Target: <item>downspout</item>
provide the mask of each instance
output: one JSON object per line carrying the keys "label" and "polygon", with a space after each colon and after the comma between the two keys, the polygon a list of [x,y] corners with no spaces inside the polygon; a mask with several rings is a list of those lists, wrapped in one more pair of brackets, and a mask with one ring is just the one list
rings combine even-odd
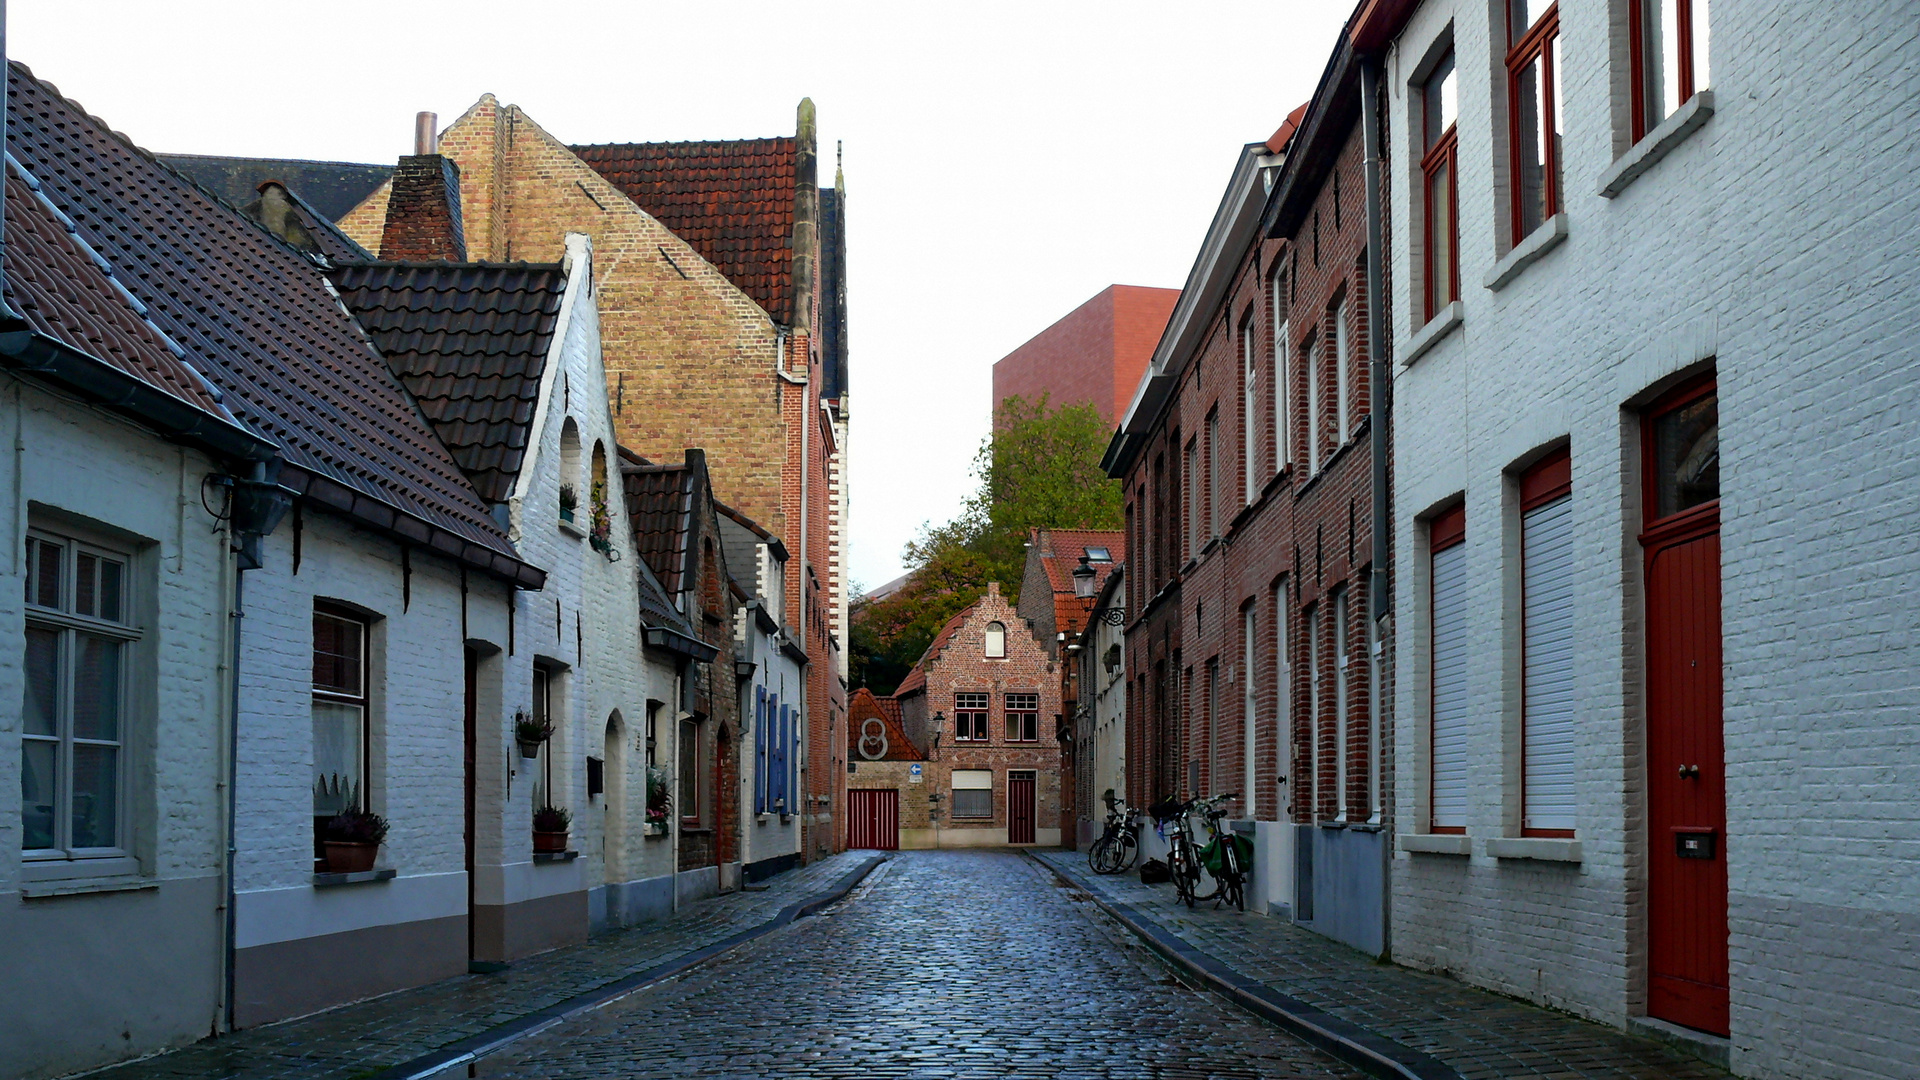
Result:
{"label": "downspout", "polygon": [[[1388,458],[1391,415],[1391,393],[1386,334],[1386,297],[1382,248],[1384,229],[1381,189],[1380,130],[1377,59],[1363,56],[1360,73],[1368,240],[1366,261],[1371,405],[1370,449],[1372,469],[1371,586],[1372,638],[1380,645],[1381,655],[1368,657],[1374,671],[1385,660],[1389,627],[1389,569],[1391,561]],[[1381,940],[1383,956],[1391,956],[1391,890],[1383,885],[1391,879],[1392,831],[1388,831],[1382,846]],[[1385,726],[1377,699],[1369,704],[1375,711],[1374,737],[1377,751]],[[1384,786],[1385,776],[1373,777],[1377,792]],[[1381,800],[1382,818],[1387,817],[1385,799]]]}
{"label": "downspout", "polygon": [[233,578],[232,603],[229,620],[230,654],[227,674],[230,692],[224,784],[226,788],[225,917],[224,1007],[226,1031],[230,1033],[236,1029],[236,1010],[235,1001],[237,946],[237,751],[240,705],[241,630],[244,617],[244,575],[229,535],[225,563]]}

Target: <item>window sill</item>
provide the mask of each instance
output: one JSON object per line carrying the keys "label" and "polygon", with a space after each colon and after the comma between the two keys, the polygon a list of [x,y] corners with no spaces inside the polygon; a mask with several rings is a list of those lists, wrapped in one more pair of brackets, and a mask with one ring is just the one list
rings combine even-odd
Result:
{"label": "window sill", "polygon": [[571,862],[579,858],[580,854],[576,849],[559,852],[537,852],[532,854],[532,860],[536,865],[540,864],[561,863]]}
{"label": "window sill", "polygon": [[138,860],[130,856],[112,856],[85,858],[23,858],[20,874],[22,882],[46,884],[50,887],[83,881],[97,883],[136,878],[140,871]]}
{"label": "window sill", "polygon": [[1401,367],[1408,367],[1447,336],[1464,322],[1464,307],[1462,301],[1456,300],[1451,302],[1421,328],[1400,344],[1399,351]]}
{"label": "window sill", "polygon": [[397,870],[392,868],[378,868],[370,871],[343,873],[316,872],[312,876],[312,884],[315,889],[340,887],[389,881],[397,877]]}
{"label": "window sill", "polygon": [[1582,863],[1582,849],[1580,840],[1530,837],[1503,837],[1487,839],[1486,844],[1487,854],[1500,859],[1524,859],[1571,863]]}
{"label": "window sill", "polygon": [[559,520],[558,525],[559,530],[577,539],[585,539],[588,535],[587,531],[576,524],[565,520]]}
{"label": "window sill", "polygon": [[1610,199],[1615,198],[1705,123],[1715,112],[1714,92],[1710,89],[1698,91],[1688,102],[1648,133],[1603,174],[1598,191],[1599,196]]}
{"label": "window sill", "polygon": [[1566,239],[1568,228],[1567,215],[1563,210],[1542,223],[1495,264],[1486,275],[1483,284],[1488,290],[1499,291],[1529,266]]}
{"label": "window sill", "polygon": [[1471,856],[1471,837],[1464,834],[1402,834],[1399,838],[1399,848],[1404,852],[1461,856]]}
{"label": "window sill", "polygon": [[77,895],[87,895],[157,890],[160,884],[154,879],[141,877],[62,879],[42,882],[22,881],[19,894],[25,899],[32,900]]}
{"label": "window sill", "polygon": [[683,823],[679,831],[683,835],[710,835],[715,831],[710,828],[687,824]]}

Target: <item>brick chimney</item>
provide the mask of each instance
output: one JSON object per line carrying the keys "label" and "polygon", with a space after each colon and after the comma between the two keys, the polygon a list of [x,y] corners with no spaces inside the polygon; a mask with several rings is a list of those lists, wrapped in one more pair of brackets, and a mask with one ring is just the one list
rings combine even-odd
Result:
{"label": "brick chimney", "polygon": [[393,175],[380,251],[381,259],[419,261],[441,260],[467,262],[461,207],[459,169],[453,161],[438,153],[433,113],[421,113],[416,120],[415,154],[401,157]]}

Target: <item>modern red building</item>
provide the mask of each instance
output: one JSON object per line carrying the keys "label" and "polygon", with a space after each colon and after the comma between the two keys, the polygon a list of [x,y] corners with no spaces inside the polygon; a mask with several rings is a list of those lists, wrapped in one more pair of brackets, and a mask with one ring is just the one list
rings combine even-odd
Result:
{"label": "modern red building", "polygon": [[995,408],[1012,395],[1035,401],[1045,395],[1053,407],[1091,403],[1109,424],[1123,416],[1179,296],[1179,290],[1113,284],[994,364],[993,403]]}

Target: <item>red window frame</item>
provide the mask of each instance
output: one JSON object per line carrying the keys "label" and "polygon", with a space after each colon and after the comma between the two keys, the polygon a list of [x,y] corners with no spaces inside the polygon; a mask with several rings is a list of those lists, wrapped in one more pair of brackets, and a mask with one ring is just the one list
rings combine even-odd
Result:
{"label": "red window frame", "polygon": [[[1435,555],[1464,543],[1466,523],[1465,507],[1461,504],[1432,518],[1429,527],[1430,548],[1429,561]],[[1433,823],[1434,789],[1434,768],[1430,765],[1428,772],[1429,785],[1428,798],[1428,831],[1432,834],[1464,835],[1467,830],[1465,826],[1441,826]],[[1433,701],[1434,685],[1433,664],[1429,668],[1428,763],[1436,761],[1436,749],[1433,743],[1434,728]],[[1428,602],[1429,612],[1433,607],[1433,587],[1430,573]]]}
{"label": "red window frame", "polygon": [[1650,535],[1657,524],[1663,533],[1673,523],[1691,524],[1694,518],[1718,512],[1718,498],[1662,517],[1659,511],[1659,479],[1656,466],[1656,446],[1657,422],[1660,417],[1695,403],[1704,397],[1717,396],[1717,372],[1710,372],[1688,380],[1668,391],[1643,412],[1641,427],[1643,529]]}
{"label": "red window frame", "polygon": [[1039,737],[1038,728],[1039,694],[1032,692],[1010,692],[1005,695],[1005,711],[1008,742],[1037,742]]}
{"label": "red window frame", "polygon": [[[1570,450],[1563,448],[1549,454],[1526,471],[1521,478],[1520,511],[1522,515],[1571,493]],[[1523,827],[1520,834],[1525,837],[1556,838],[1575,838],[1578,830]],[[1526,725],[1524,715],[1520,727],[1521,749],[1521,805],[1525,807],[1525,786],[1526,782],[1525,755]],[[1522,693],[1524,701],[1524,658],[1522,668]]]}
{"label": "red window frame", "polygon": [[982,692],[957,692],[955,698],[954,741],[984,742],[989,741],[990,694]]}
{"label": "red window frame", "polygon": [[[1521,71],[1537,60],[1539,64],[1541,126],[1546,134],[1540,149],[1542,174],[1541,217],[1543,222],[1560,211],[1558,128],[1554,43],[1558,35],[1558,9],[1556,3],[1549,6],[1509,49],[1506,58],[1508,78],[1509,193],[1512,243],[1517,244],[1526,238],[1525,209],[1521,193],[1522,176],[1520,114]],[[1512,0],[1508,0],[1509,35],[1512,31]]]}
{"label": "red window frame", "polygon": [[[1435,287],[1441,272],[1435,265],[1435,210],[1434,191],[1436,175],[1444,168],[1448,179],[1447,208],[1448,231],[1446,276],[1449,302],[1460,297],[1458,223],[1458,137],[1457,120],[1436,136],[1430,131],[1423,134],[1429,145],[1420,163],[1423,178],[1425,266],[1424,281],[1425,320],[1432,320],[1446,304],[1440,301]],[[1437,91],[1445,77],[1436,65],[1435,75],[1429,78],[1423,97]],[[1432,120],[1430,105],[1423,100],[1423,126]],[[1450,49],[1442,63],[1452,70],[1454,63]]]}
{"label": "red window frame", "polygon": [[1707,0],[1630,0],[1629,11],[1632,129],[1632,138],[1637,144],[1655,124],[1648,124],[1648,75],[1644,47],[1645,21],[1649,4],[1674,6],[1676,41],[1672,43],[1671,52],[1678,71],[1678,104],[1684,105],[1702,88],[1696,83],[1694,36],[1694,9],[1697,1],[1703,11],[1708,5]]}

